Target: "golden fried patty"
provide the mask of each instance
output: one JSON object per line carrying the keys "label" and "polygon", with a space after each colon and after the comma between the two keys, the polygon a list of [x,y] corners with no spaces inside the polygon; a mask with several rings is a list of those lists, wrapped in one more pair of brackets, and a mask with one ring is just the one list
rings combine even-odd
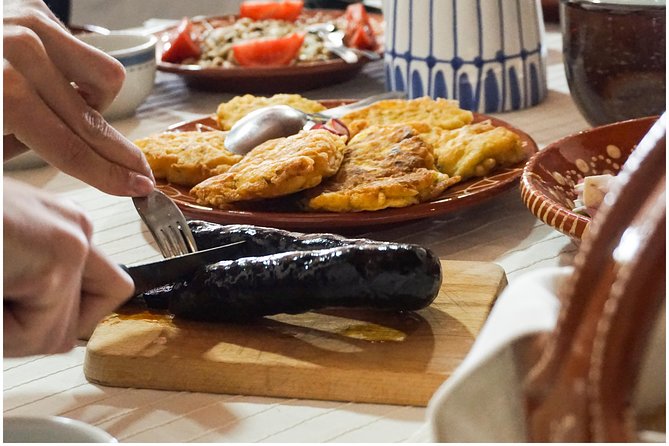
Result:
{"label": "golden fried patty", "polygon": [[242,96],[236,96],[229,101],[220,104],[217,109],[216,116],[217,122],[221,130],[229,130],[234,124],[237,121],[249,113],[260,108],[273,105],[288,105],[307,113],[315,113],[323,110],[327,108],[318,102],[304,98],[297,94],[277,94],[270,97],[255,96],[247,94]]}
{"label": "golden fried patty", "polygon": [[364,128],[375,125],[379,126],[417,122],[432,126],[448,129],[455,129],[472,122],[473,114],[469,111],[460,109],[456,101],[439,98],[435,100],[428,97],[423,97],[411,100],[385,100],[377,102],[363,109],[354,111],[345,115],[341,119],[349,128],[352,136]]}
{"label": "golden fried patty", "polygon": [[429,200],[439,195],[449,186],[459,181],[459,177],[451,177],[436,170],[435,166],[432,146],[424,142],[410,126],[396,125],[394,126],[373,126],[362,131],[352,138],[348,145],[341,167],[336,175],[315,188],[305,192],[305,205],[307,209],[337,212],[366,211],[378,210],[390,207],[403,207]]}
{"label": "golden fried patty", "polygon": [[268,141],[258,146],[251,151],[237,164],[225,173],[208,179],[195,186],[191,191],[199,203],[216,207],[224,207],[227,203],[283,196],[318,185],[325,178],[335,174],[340,167],[346,146],[345,139],[326,130],[310,130],[285,138],[280,138]]}
{"label": "golden fried patty", "polygon": [[201,132],[197,131],[188,131],[184,132],[167,132],[154,135],[135,141],[136,145],[142,150],[156,178],[163,178],[173,183],[189,186],[193,186],[207,178],[227,171],[230,167],[238,162],[242,157],[227,150],[224,145],[226,132],[218,131]]}
{"label": "golden fried patty", "polygon": [[433,145],[436,158],[437,168],[442,172],[452,176],[459,176],[464,180],[471,177],[478,177],[486,175],[495,168],[513,165],[518,163],[526,158],[526,154],[519,136],[507,128],[494,126],[488,121],[467,125],[457,129],[449,130],[437,127],[431,127],[425,132],[421,131],[421,137]]}

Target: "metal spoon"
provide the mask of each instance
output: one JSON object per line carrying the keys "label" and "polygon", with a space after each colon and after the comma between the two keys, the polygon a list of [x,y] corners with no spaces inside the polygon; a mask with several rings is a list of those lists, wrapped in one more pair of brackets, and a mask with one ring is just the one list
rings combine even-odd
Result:
{"label": "metal spoon", "polygon": [[388,99],[399,99],[406,98],[406,92],[389,92],[376,95],[357,102],[325,110],[321,112],[308,114],[289,106],[279,105],[264,107],[248,114],[234,124],[225,139],[225,147],[232,152],[243,155],[262,143],[271,139],[294,135],[307,126],[326,121],[332,118],[339,118],[350,112],[367,106],[378,101]]}

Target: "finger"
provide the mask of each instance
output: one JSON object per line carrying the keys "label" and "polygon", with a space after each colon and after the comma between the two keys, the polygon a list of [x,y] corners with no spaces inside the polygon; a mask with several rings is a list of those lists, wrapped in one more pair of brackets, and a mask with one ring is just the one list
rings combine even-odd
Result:
{"label": "finger", "polygon": [[90,252],[84,270],[82,284],[82,295],[79,309],[78,332],[80,338],[87,338],[101,319],[115,310],[128,300],[133,294],[135,286],[132,280],[119,266],[112,262],[97,249],[93,247]]}
{"label": "finger", "polygon": [[23,308],[22,302],[4,299],[3,304],[3,356],[8,357],[26,356],[30,355],[59,353],[69,351],[74,345],[76,338],[69,335],[65,325],[59,321],[54,327],[46,325],[41,315],[28,311]]}
{"label": "finger", "polygon": [[5,211],[3,218],[3,254],[5,259],[12,259],[3,266],[3,281],[5,334],[10,326],[11,347],[24,354],[62,352],[71,348],[76,338],[83,271],[90,250],[93,227],[92,223],[82,209],[74,203],[8,178],[4,180],[3,200]]}
{"label": "finger", "polygon": [[[106,122],[99,113],[89,107],[52,63],[39,38],[34,32],[27,28],[16,26],[10,26],[5,29],[3,36],[5,59],[27,79],[47,105],[78,135],[96,152],[109,161],[140,173],[152,179],[151,170],[141,151]],[[39,66],[40,70],[35,70],[34,66]]]}
{"label": "finger", "polygon": [[5,325],[4,332],[9,334],[14,341],[18,350],[24,354],[49,353],[58,353],[70,350],[76,340],[78,321],[80,293],[80,281],[81,273],[81,266],[76,262],[60,262],[33,280],[21,282],[19,286],[15,283],[3,298],[4,321]]}
{"label": "finger", "polygon": [[68,29],[62,22],[49,8],[42,0],[5,0],[3,3],[3,14],[4,18],[7,18],[25,14],[28,11],[36,10],[43,13],[52,20],[60,25],[63,29]]}
{"label": "finger", "polygon": [[[31,88],[30,84],[15,70],[5,67],[4,74],[5,87],[3,97],[3,123],[6,130],[14,134],[21,142],[30,147],[52,165],[71,175],[76,177],[107,193],[125,196],[142,196],[152,192],[154,185],[152,180],[133,170],[108,160],[95,151],[56,115]],[[132,150],[141,162],[146,162],[138,148],[132,146],[127,150]],[[119,152],[125,149],[122,145]],[[12,88],[6,87],[12,84]]]}
{"label": "finger", "polygon": [[66,30],[58,23],[41,11],[31,10],[17,16],[4,19],[5,25],[16,25],[30,29],[38,35],[52,61],[68,81],[75,82],[83,94],[89,106],[97,110],[101,111],[107,108],[121,89],[125,75],[125,70],[120,62],[95,47],[85,44]]}

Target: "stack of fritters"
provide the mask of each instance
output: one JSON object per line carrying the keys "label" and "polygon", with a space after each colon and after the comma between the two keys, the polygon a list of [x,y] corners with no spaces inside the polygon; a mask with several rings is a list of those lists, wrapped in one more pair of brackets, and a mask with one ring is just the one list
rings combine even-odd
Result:
{"label": "stack of fritters", "polygon": [[[494,126],[490,121],[473,123],[473,113],[459,108],[456,101],[424,97],[412,100],[385,100],[348,114],[341,119],[349,127],[351,138],[347,145],[345,138],[323,129],[304,131],[290,137],[268,141],[240,158],[224,148],[225,131],[166,133],[136,141],[146,155],[157,178],[165,178],[170,182],[193,187],[191,192],[200,204],[223,208],[233,203],[271,198],[295,194],[295,200],[304,209],[337,212],[371,211],[392,207],[402,207],[430,200],[438,196],[447,188],[461,180],[488,175],[493,169],[518,164],[526,155],[518,135],[507,128]],[[280,94],[268,98],[249,95],[236,97],[218,107],[216,118],[221,129],[228,129],[239,119],[251,111],[270,105],[289,105],[307,112],[316,112],[325,109],[320,103],[294,95]]]}
{"label": "stack of fritters", "polygon": [[225,136],[227,132],[217,131],[200,132],[195,130],[185,132],[167,132],[150,136],[134,142],[144,153],[155,177],[177,184],[192,186],[208,178],[225,172],[233,165],[240,161],[242,157],[227,150],[224,145]]}
{"label": "stack of fritters", "polygon": [[412,100],[391,100],[381,101],[363,109],[348,114],[341,119],[348,125],[350,132],[355,134],[372,125],[405,124],[412,125],[421,138],[433,146],[438,170],[453,177],[458,176],[463,180],[473,177],[485,176],[494,168],[512,165],[522,161],[526,156],[518,135],[503,127],[495,127],[488,121],[472,124],[473,113],[459,108],[456,101],[425,97]]}
{"label": "stack of fritters", "polygon": [[481,177],[487,175],[495,168],[513,165],[523,160],[527,155],[517,134],[503,127],[494,127],[489,120],[477,123],[466,125],[456,129],[450,130],[435,126],[430,127],[420,124],[413,124],[423,139],[434,147],[437,167],[440,171],[452,176],[459,176],[463,181],[472,177]]}
{"label": "stack of fritters", "polygon": [[393,207],[403,207],[432,199],[439,195],[449,186],[459,181],[459,177],[451,177],[436,170],[434,164],[434,156],[432,146],[419,137],[412,127],[403,125],[373,126],[360,131],[348,144],[343,162],[337,174],[320,185],[307,191],[305,203],[309,210],[323,210],[337,212],[370,211]]}
{"label": "stack of fritters", "polygon": [[216,120],[221,130],[228,130],[240,119],[249,113],[260,108],[275,105],[287,105],[307,113],[315,113],[326,109],[323,105],[318,102],[304,98],[296,94],[277,94],[270,97],[260,97],[247,94],[246,95],[234,97],[230,101],[222,103],[218,106],[216,114]]}
{"label": "stack of fritters", "polygon": [[191,192],[201,204],[223,207],[233,202],[271,198],[287,195],[316,186],[325,178],[334,175],[340,167],[346,146],[345,139],[326,130],[308,130],[286,138],[280,138],[268,141],[250,151],[244,158],[225,173],[208,179],[195,186]]}
{"label": "stack of fritters", "polygon": [[345,115],[342,120],[349,128],[352,136],[361,130],[371,125],[379,126],[397,124],[420,123],[432,127],[438,127],[446,129],[454,129],[459,128],[472,122],[473,118],[472,112],[460,109],[456,101],[439,98],[435,100],[428,97],[424,97],[411,100],[404,100],[400,99],[379,101],[363,109],[354,111]]}

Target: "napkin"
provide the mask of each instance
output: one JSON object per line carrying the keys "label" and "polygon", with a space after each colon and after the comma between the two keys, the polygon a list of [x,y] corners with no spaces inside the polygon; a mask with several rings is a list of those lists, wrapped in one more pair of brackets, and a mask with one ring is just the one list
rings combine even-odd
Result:
{"label": "napkin", "polygon": [[[573,273],[573,267],[553,267],[538,270],[525,274],[509,285],[498,299],[472,348],[462,363],[451,376],[436,392],[428,405],[427,422],[431,436],[430,441],[449,442],[524,442],[528,440],[525,424],[526,420],[522,387],[523,373],[514,356],[514,347],[528,338],[543,333],[551,332],[555,327],[560,309],[560,302],[557,291],[562,281]],[[656,407],[665,400],[665,336],[666,313],[663,311],[658,320],[641,373],[640,383],[637,389],[637,407]]]}

